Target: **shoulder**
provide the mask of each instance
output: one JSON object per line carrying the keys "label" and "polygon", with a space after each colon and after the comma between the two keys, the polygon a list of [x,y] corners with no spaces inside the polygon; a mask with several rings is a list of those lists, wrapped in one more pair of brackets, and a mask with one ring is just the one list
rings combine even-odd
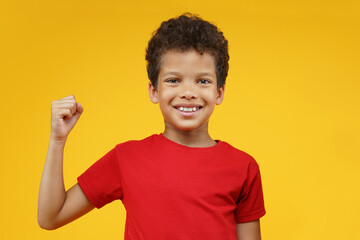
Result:
{"label": "shoulder", "polygon": [[254,157],[248,153],[235,147],[228,143],[224,141],[221,142],[225,145],[224,146],[223,151],[225,156],[230,157],[236,161],[237,161],[243,165],[244,164],[251,168],[259,168],[259,166]]}
{"label": "shoulder", "polygon": [[153,135],[147,137],[143,139],[137,140],[130,140],[120,143],[116,144],[115,149],[118,150],[131,149],[135,149],[151,147],[154,145],[154,141],[155,142],[158,135],[157,134],[153,134]]}

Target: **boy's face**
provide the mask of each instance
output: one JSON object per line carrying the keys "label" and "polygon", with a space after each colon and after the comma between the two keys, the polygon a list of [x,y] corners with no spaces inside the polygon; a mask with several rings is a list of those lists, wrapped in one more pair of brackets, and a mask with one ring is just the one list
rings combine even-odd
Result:
{"label": "boy's face", "polygon": [[217,82],[214,57],[207,53],[202,55],[194,50],[189,50],[184,52],[174,51],[168,51],[162,57],[158,81],[157,90],[150,82],[149,87],[149,94],[150,98],[153,103],[159,103],[166,125],[170,125],[180,130],[188,131],[197,129],[207,124],[210,117],[213,112],[215,106],[222,103],[224,92],[224,86],[217,90]]}

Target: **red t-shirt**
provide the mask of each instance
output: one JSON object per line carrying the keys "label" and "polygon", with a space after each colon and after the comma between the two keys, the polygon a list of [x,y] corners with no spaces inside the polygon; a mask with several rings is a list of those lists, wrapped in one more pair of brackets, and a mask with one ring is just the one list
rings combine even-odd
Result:
{"label": "red t-shirt", "polygon": [[235,148],[223,141],[218,140],[215,146],[203,148],[193,148],[178,144],[160,134],[151,136],[139,141],[130,141],[117,145],[82,174],[78,178],[78,182],[85,194],[96,208],[100,208],[106,204],[118,199],[122,201],[126,210],[125,240],[146,240],[153,239],[160,240],[179,239],[236,240],[236,224],[256,220],[265,214],[263,195],[259,167],[255,160],[248,154]]}

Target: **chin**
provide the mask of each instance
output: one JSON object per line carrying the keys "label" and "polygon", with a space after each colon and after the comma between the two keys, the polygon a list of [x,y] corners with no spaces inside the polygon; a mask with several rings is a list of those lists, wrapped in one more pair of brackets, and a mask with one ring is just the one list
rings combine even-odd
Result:
{"label": "chin", "polygon": [[179,127],[181,128],[177,128],[180,130],[189,132],[198,128],[190,127]]}
{"label": "chin", "polygon": [[185,125],[178,126],[180,125],[175,125],[174,127],[179,130],[183,131],[187,131],[187,132],[200,129],[200,127],[201,129],[203,125],[197,125],[185,126],[187,125],[183,126]]}
{"label": "chin", "polygon": [[207,122],[195,121],[187,121],[189,122],[183,121],[179,121],[173,120],[175,121],[169,121],[165,120],[165,124],[169,126],[168,127],[174,130],[188,132],[196,130],[201,130],[199,129],[207,128]]}

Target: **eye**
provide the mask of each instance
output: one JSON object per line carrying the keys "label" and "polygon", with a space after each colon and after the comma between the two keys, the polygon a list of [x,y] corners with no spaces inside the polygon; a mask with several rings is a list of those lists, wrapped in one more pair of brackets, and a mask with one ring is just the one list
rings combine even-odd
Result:
{"label": "eye", "polygon": [[201,84],[209,84],[212,82],[210,80],[206,79],[200,79],[198,82]]}
{"label": "eye", "polygon": [[177,83],[180,81],[178,79],[172,78],[171,79],[167,79],[166,82],[171,83]]}

